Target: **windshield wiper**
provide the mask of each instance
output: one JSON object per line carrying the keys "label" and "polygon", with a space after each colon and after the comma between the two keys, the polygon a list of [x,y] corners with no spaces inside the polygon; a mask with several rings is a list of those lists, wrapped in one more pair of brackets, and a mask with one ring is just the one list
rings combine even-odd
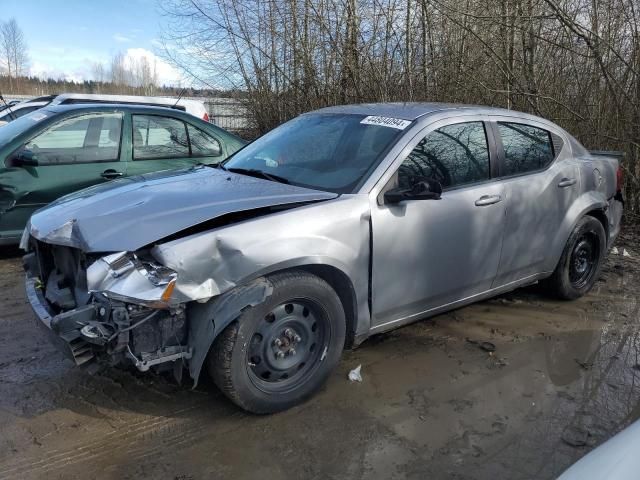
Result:
{"label": "windshield wiper", "polygon": [[285,178],[278,175],[271,174],[258,169],[237,168],[235,167],[228,168],[222,167],[226,170],[231,172],[236,173],[262,178],[272,181],[287,184],[291,183]]}

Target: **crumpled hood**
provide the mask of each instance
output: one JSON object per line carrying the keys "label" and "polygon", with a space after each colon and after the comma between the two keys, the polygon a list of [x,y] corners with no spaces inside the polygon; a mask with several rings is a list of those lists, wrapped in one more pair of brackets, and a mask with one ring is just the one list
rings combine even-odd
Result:
{"label": "crumpled hood", "polygon": [[265,180],[206,167],[198,167],[189,169],[163,172],[127,178],[88,188],[63,197],[35,213],[30,219],[30,233],[38,239],[50,243],[76,247],[88,252],[133,251],[153,242],[190,227],[225,214],[272,206],[337,198],[337,194],[319,191]]}

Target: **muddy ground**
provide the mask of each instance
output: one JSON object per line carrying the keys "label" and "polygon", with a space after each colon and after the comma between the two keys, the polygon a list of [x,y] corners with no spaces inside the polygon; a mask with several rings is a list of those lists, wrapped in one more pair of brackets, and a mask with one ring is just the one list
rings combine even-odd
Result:
{"label": "muddy ground", "polygon": [[[628,234],[617,242],[620,251],[624,246],[632,256],[610,255],[601,280],[587,297],[574,302],[552,301],[531,287],[375,337],[356,350],[347,353],[323,391],[309,402],[282,414],[263,417],[248,415],[235,408],[207,381],[195,391],[162,378],[113,369],[90,377],[57,352],[34,322],[23,293],[20,260],[7,254],[0,261],[0,478],[28,480],[36,478],[175,479],[445,479],[553,479],[570,464],[640,416],[640,342],[639,333],[640,237]],[[349,383],[347,372],[362,363],[363,383]],[[492,355],[467,340],[493,342],[497,349]]]}

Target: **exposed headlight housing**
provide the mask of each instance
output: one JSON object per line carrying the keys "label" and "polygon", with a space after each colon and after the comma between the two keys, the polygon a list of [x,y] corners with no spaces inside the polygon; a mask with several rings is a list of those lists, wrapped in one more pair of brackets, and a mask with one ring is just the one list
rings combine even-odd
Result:
{"label": "exposed headlight housing", "polygon": [[102,257],[93,263],[87,270],[87,285],[90,292],[100,293],[109,298],[146,306],[154,308],[168,308],[171,303],[171,299],[177,278],[177,273],[171,269],[152,260],[148,260],[130,252],[119,252]]}

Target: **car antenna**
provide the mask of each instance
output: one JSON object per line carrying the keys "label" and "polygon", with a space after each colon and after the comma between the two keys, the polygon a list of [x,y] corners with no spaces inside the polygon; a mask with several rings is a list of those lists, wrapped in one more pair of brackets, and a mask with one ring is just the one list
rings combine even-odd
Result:
{"label": "car antenna", "polygon": [[8,105],[1,92],[0,93],[0,99],[4,104],[7,109],[12,120],[14,120],[16,119],[15,115],[12,110],[10,106]]}
{"label": "car antenna", "polygon": [[186,90],[186,87],[183,87],[179,94],[179,95],[175,103],[172,108],[175,109]]}

